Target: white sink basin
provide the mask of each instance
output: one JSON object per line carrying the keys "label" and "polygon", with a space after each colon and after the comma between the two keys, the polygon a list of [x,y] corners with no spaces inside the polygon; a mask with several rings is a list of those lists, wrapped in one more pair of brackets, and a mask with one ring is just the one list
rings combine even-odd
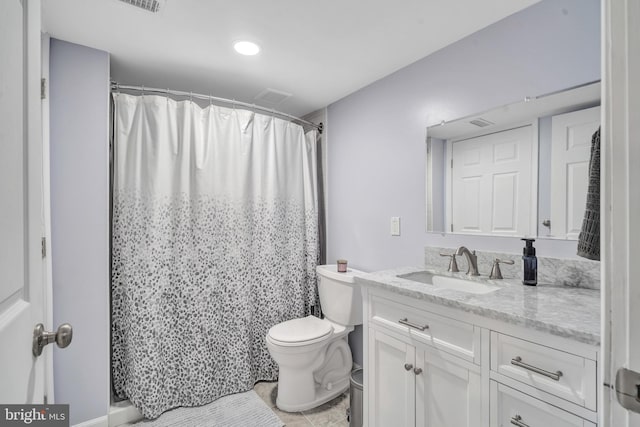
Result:
{"label": "white sink basin", "polygon": [[500,289],[500,287],[479,282],[452,277],[439,275],[426,271],[417,272],[400,275],[398,277],[431,285],[437,288],[446,289],[450,289],[475,294],[486,294]]}

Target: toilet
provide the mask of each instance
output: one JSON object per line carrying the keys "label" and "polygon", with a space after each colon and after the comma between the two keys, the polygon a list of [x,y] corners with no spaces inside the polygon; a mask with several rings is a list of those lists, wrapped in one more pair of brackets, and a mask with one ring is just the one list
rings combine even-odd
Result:
{"label": "toilet", "polygon": [[285,321],[270,328],[266,338],[267,347],[272,357],[279,366],[278,390],[276,404],[279,409],[289,412],[298,412],[316,407],[343,393],[349,386],[350,373],[352,369],[352,357],[347,338],[356,325],[362,324],[362,300],[359,286],[355,284],[355,277],[363,272],[349,268],[346,273],[338,273],[336,265],[317,265],[318,290],[324,319],[311,316]]}

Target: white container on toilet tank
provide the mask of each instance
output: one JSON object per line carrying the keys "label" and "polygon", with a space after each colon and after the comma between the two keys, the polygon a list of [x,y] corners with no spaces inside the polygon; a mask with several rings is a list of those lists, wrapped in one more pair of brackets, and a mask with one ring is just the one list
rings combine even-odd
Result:
{"label": "white container on toilet tank", "polygon": [[282,410],[292,412],[302,411],[316,407],[343,393],[348,388],[352,362],[351,352],[346,338],[356,325],[362,324],[362,303],[360,289],[355,283],[355,277],[363,272],[349,268],[346,273],[338,273],[336,265],[317,266],[318,290],[322,309],[325,319],[320,319],[313,316],[285,321],[272,327],[266,337],[267,346],[272,357],[279,365],[278,393],[276,404]]}

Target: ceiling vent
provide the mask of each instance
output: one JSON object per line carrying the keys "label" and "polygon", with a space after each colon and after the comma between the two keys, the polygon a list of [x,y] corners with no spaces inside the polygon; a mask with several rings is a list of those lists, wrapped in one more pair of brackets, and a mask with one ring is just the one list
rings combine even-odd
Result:
{"label": "ceiling vent", "polygon": [[150,12],[155,13],[159,12],[162,1],[158,0],[118,0],[122,2],[139,8]]}
{"label": "ceiling vent", "polygon": [[262,101],[269,104],[276,105],[280,104],[285,100],[292,96],[292,94],[286,92],[280,91],[273,89],[268,88],[259,94],[254,98],[257,101]]}
{"label": "ceiling vent", "polygon": [[479,127],[484,127],[489,126],[494,124],[494,123],[484,119],[480,118],[476,118],[476,119],[470,121],[469,123]]}

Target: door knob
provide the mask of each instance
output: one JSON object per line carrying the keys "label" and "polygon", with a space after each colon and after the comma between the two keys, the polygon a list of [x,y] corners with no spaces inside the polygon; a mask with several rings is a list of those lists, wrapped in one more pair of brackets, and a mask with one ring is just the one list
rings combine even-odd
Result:
{"label": "door knob", "polygon": [[619,368],[616,374],[615,385],[616,396],[619,404],[626,409],[640,414],[640,373],[626,368]]}
{"label": "door knob", "polygon": [[422,373],[422,369],[420,368],[414,368],[414,374],[416,375],[420,375]]}
{"label": "door knob", "polygon": [[414,367],[412,366],[414,365],[406,363],[404,366],[405,370],[409,371],[410,370]]}
{"label": "door knob", "polygon": [[49,344],[55,342],[61,348],[65,348],[71,343],[73,334],[72,325],[65,323],[59,326],[56,332],[45,332],[43,323],[38,323],[34,329],[32,351],[34,356],[37,357],[41,355],[44,347]]}

